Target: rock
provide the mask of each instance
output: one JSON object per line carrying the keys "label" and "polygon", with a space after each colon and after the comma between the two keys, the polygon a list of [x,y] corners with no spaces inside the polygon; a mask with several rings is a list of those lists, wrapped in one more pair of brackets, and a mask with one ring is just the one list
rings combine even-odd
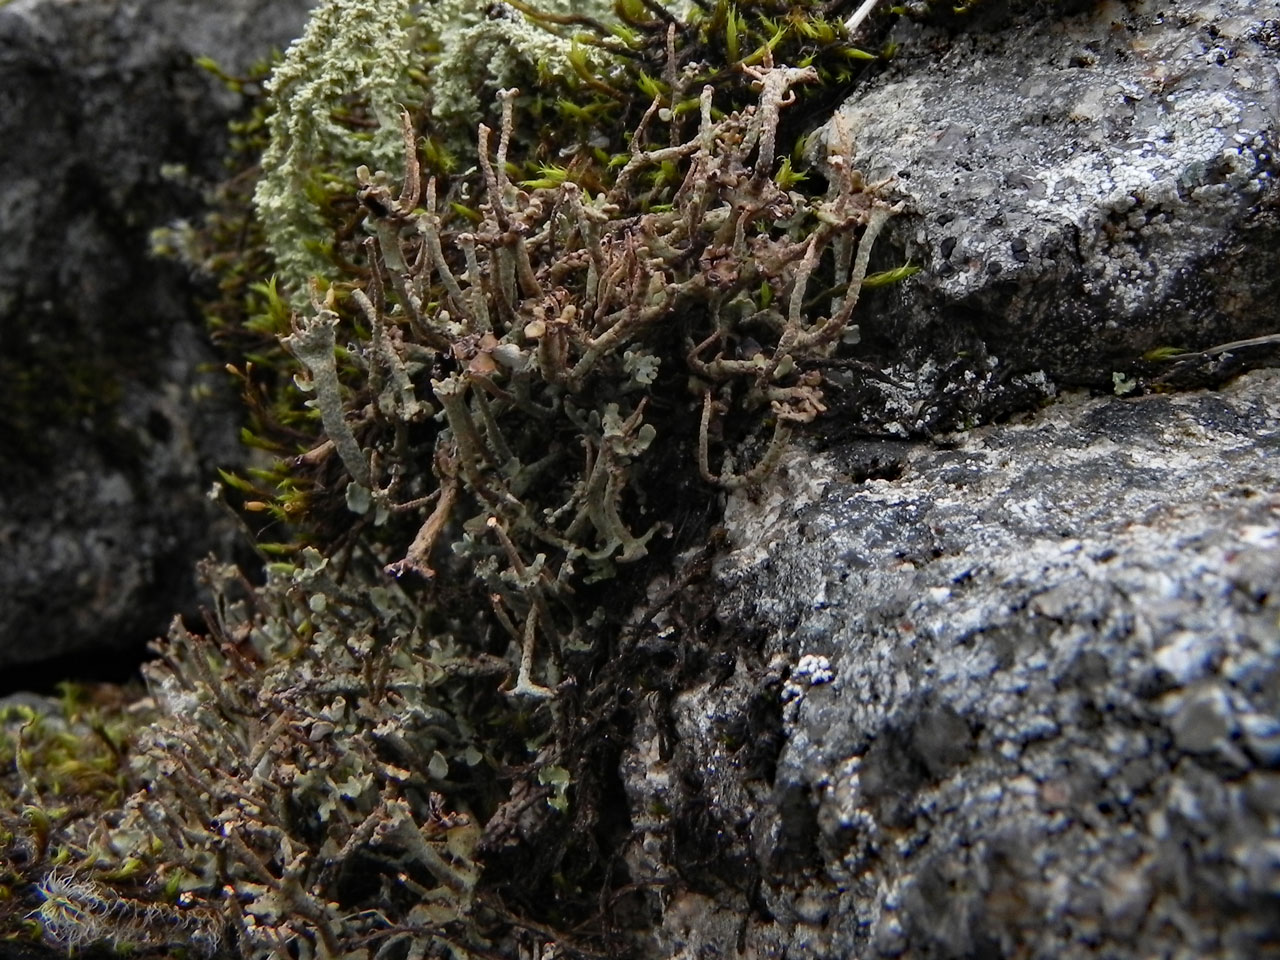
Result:
{"label": "rock", "polygon": [[[677,741],[664,764],[641,737],[623,771],[633,809],[677,811],[672,821],[639,818],[633,871],[692,878],[691,892],[717,899],[716,917],[681,916],[659,928],[652,957],[732,952],[731,930],[754,956],[1038,956],[1259,955],[1280,935],[1275,748],[1280,688],[1280,370],[1249,372],[1220,391],[1119,399],[1071,394],[1021,422],[974,430],[952,448],[871,440],[793,457],[759,497],[734,494],[726,518],[730,549],[717,566],[717,616],[730,636],[764,635],[759,650],[744,642],[728,680],[689,686],[669,703]],[[772,754],[725,735],[771,705]],[[697,796],[704,850],[665,842]],[[868,478],[868,463],[896,463],[895,479]]]}
{"label": "rock", "polygon": [[[852,428],[888,429],[904,435],[943,432],[1011,413],[1064,384],[1131,390],[1139,381],[1190,376],[1168,364],[1144,364],[1142,355],[1162,346],[1192,351],[1275,332],[1273,304],[1279,299],[1276,130],[1280,104],[1277,0],[1155,3],[1099,3],[1080,16],[1045,15],[1043,4],[993,32],[987,23],[953,36],[933,27],[899,26],[891,36],[902,48],[889,69],[858,88],[814,143],[851,144],[853,163],[872,182],[887,179],[908,207],[879,241],[878,259],[888,268],[910,260],[923,268],[909,284],[872,293],[859,308],[863,357],[879,372],[869,377],[850,368],[840,409]],[[1274,343],[1245,347],[1205,364],[1218,374],[1277,356]]]}
{"label": "rock", "polygon": [[309,0],[167,0],[163,2],[16,0],[0,7],[0,231],[0,327],[4,332],[0,410],[0,597],[0,665],[96,651],[104,657],[160,634],[174,612],[194,605],[192,561],[216,545],[225,552],[230,538],[204,498],[214,466],[238,459],[234,407],[222,393],[221,378],[204,371],[216,358],[206,344],[184,269],[148,255],[148,232],[178,217],[199,215],[201,186],[220,176],[227,139],[225,127],[240,101],[192,60],[206,54],[237,72],[286,43],[301,27]]}

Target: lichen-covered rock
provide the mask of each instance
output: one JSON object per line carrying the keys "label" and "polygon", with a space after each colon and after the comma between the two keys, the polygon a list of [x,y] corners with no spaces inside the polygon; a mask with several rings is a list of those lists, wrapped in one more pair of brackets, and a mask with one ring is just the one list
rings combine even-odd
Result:
{"label": "lichen-covered rock", "polygon": [[[760,495],[734,494],[725,517],[729,546],[710,592],[723,645],[664,692],[639,701],[622,771],[636,834],[628,856],[635,882],[667,881],[660,924],[641,942],[648,956],[960,957],[965,956],[1258,956],[1276,943],[1280,813],[1276,582],[1280,567],[1277,373],[1249,373],[1217,392],[1102,399],[1070,394],[1029,419],[926,446],[904,440],[1023,410],[1075,382],[1127,393],[1173,377],[1146,351],[1168,345],[1190,351],[1274,332],[1276,203],[1272,152],[1277,116],[1275,5],[1106,4],[1066,19],[1017,8],[1015,17],[949,37],[935,28],[898,27],[904,53],[888,71],[861,87],[828,128],[857,144],[855,165],[909,199],[885,235],[925,267],[908,285],[871,297],[860,317],[864,365],[831,374],[844,388],[841,425],[828,427]],[[1199,355],[1207,381],[1267,358],[1266,342]],[[678,648],[685,623],[672,619],[663,635]]]}
{"label": "lichen-covered rock", "polygon": [[215,534],[212,509],[203,499],[211,466],[238,458],[231,405],[203,401],[217,381],[199,372],[215,358],[204,343],[184,270],[148,255],[148,232],[174,217],[199,211],[201,185],[221,175],[228,120],[239,101],[192,59],[212,55],[231,72],[242,71],[297,32],[308,4],[305,0],[237,0],[228,3],[17,0],[0,8],[0,140],[0,328],[4,331],[0,412],[0,664],[28,662],[111,644],[140,644],[162,630],[175,607],[189,607],[194,597],[192,562],[227,534]]}
{"label": "lichen-covered rock", "polygon": [[[641,724],[626,772],[634,816],[648,830],[632,857],[643,876],[688,869],[688,849],[669,846],[670,832],[695,808],[703,810],[703,851],[744,879],[738,890],[698,888],[668,913],[652,956],[700,956],[744,938],[749,954],[830,957],[1086,956],[1257,956],[1277,937],[1280,815],[1280,635],[1274,586],[1280,574],[1280,372],[1258,370],[1217,392],[1125,399],[1071,396],[1024,422],[975,431],[953,450],[870,441],[796,459],[762,498],[735,497],[726,520],[732,549],[718,566],[723,623],[764,637],[760,662],[744,653],[735,672],[681,693],[669,718],[679,745],[666,763],[657,756],[656,718]],[[773,754],[742,740],[751,729],[772,733]]]}
{"label": "lichen-covered rock", "polygon": [[901,22],[891,36],[903,45],[891,68],[856,89],[828,127],[856,143],[855,163],[871,181],[892,176],[910,211],[893,224],[884,247],[925,266],[910,284],[880,297],[875,317],[862,314],[863,354],[893,376],[852,391],[848,416],[901,432],[948,430],[1023,406],[1045,383],[1107,385],[1116,371],[1133,376],[1143,354],[1161,347],[1194,349],[1273,332],[1278,283],[1275,142],[1280,103],[1276,2],[1219,1],[1210,3],[1103,3],[1072,17],[1031,10],[999,29],[971,29],[957,34]]}

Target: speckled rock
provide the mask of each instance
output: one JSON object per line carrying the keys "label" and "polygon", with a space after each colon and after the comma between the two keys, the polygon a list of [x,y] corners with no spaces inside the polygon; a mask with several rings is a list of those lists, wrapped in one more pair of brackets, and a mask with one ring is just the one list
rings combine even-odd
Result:
{"label": "speckled rock", "polygon": [[205,343],[186,271],[148,255],[148,233],[173,218],[199,214],[201,186],[222,175],[227,122],[240,102],[192,61],[196,55],[211,55],[232,71],[243,70],[300,31],[309,0],[162,0],[16,0],[0,7],[0,327],[5,345],[0,360],[0,667],[71,654],[110,657],[121,647],[137,648],[162,631],[175,610],[194,604],[192,561],[217,544],[225,551],[228,537],[204,497],[214,465],[238,456],[233,403],[217,401],[220,378],[201,372],[216,359]]}
{"label": "speckled rock", "polygon": [[900,23],[890,35],[902,48],[891,67],[859,87],[827,127],[827,140],[852,142],[854,163],[872,182],[892,177],[891,189],[909,205],[879,244],[885,266],[909,260],[924,268],[907,286],[877,293],[860,312],[864,358],[879,365],[887,377],[851,380],[845,418],[905,435],[944,431],[1004,415],[1061,385],[1108,386],[1117,373],[1132,379],[1163,376],[1164,368],[1144,366],[1141,357],[1157,347],[1198,349],[1276,331],[1274,305],[1280,298],[1280,225],[1275,148],[1280,117],[1280,5],[1277,0],[1139,1],[1094,4],[1084,13],[1069,17],[1042,6],[1008,23],[995,18],[959,33]]}
{"label": "speckled rock", "polygon": [[[1248,373],[1221,391],[1125,399],[1070,395],[1026,421],[976,430],[951,449],[875,440],[793,457],[766,492],[733,497],[727,515],[730,549],[717,568],[718,617],[744,644],[733,668],[643,711],[624,774],[640,836],[630,856],[638,877],[685,877],[650,948],[653,958],[718,956],[895,957],[1274,957],[1280,930],[1280,370]],[[692,810],[701,811],[696,847],[678,837]]]}

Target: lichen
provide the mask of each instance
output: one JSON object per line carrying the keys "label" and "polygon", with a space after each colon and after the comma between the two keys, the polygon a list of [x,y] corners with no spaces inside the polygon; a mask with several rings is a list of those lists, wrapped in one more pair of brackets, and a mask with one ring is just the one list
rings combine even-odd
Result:
{"label": "lichen", "polygon": [[[303,36],[291,46],[267,85],[271,101],[270,143],[262,159],[264,174],[255,193],[255,205],[284,285],[303,303],[309,279],[331,269],[326,248],[317,241],[329,230],[322,209],[360,163],[400,174],[398,114],[403,104],[425,101],[441,129],[464,131],[481,109],[481,97],[538,71],[545,76],[570,76],[571,35],[548,28],[549,21],[535,22],[505,3],[488,7],[465,0],[448,0],[420,5],[406,0],[384,3],[367,0],[324,0],[312,16]],[[549,0],[538,8],[552,19],[607,16],[613,5],[605,0]],[[466,146],[469,135],[446,135],[442,145],[446,151]]]}
{"label": "lichen", "polygon": [[262,160],[263,174],[255,193],[255,205],[271,251],[283,276],[297,289],[305,291],[308,277],[327,271],[329,262],[317,244],[328,228],[319,211],[334,171],[349,171],[363,161],[394,169],[400,158],[395,119],[402,103],[411,98],[414,43],[410,29],[413,4],[408,0],[327,0],[314,11],[301,38],[292,44],[266,86],[275,108],[270,120],[270,141]]}
{"label": "lichen", "polygon": [[[483,5],[467,0],[440,0],[424,8],[423,21],[437,48],[426,81],[434,123],[463,131],[484,108],[486,100],[499,89],[518,83],[533,68],[548,76],[569,76],[573,72],[569,57],[573,46],[571,25],[558,32],[547,28],[552,19],[609,18],[613,9],[612,0],[549,0],[534,5],[546,18],[540,26],[510,4]],[[466,148],[469,141],[460,139],[453,145]]]}
{"label": "lichen", "polygon": [[360,942],[379,946],[405,936],[453,945],[461,957],[471,935],[465,918],[478,871],[471,857],[480,832],[474,818],[445,804],[440,792],[455,793],[480,757],[468,719],[475,674],[492,676],[445,637],[425,629],[424,615],[395,584],[357,587],[340,583],[329,560],[309,551],[297,565],[276,564],[263,586],[249,589],[233,567],[210,564],[203,571],[218,601],[206,636],[191,635],[178,623],[148,678],[162,716],[144,732],[134,771],[144,784],[121,821],[160,848],[151,861],[190,876],[194,890],[221,892],[217,921],[205,936],[212,942],[230,933],[244,957],[268,956],[279,944],[292,943],[305,955],[345,956]]}
{"label": "lichen", "polygon": [[[554,649],[581,629],[564,600],[582,581],[611,577],[616,566],[644,558],[660,524],[635,532],[631,499],[644,486],[641,466],[659,436],[698,435],[685,467],[712,484],[733,489],[766,476],[795,426],[822,412],[821,375],[805,365],[829,356],[850,324],[875,237],[891,210],[848,169],[845,144],[833,143],[828,160],[830,188],[822,198],[784,191],[773,179],[780,111],[795,100],[793,87],[818,81],[816,70],[775,65],[766,51],[763,63],[744,72],[759,88],[757,104],[715,119],[713,86],[702,87],[696,125],[683,137],[679,120],[660,121],[661,95],[641,119],[610,188],[593,194],[571,180],[527,188],[508,177],[517,91],[501,92],[499,131],[480,124],[476,165],[483,185],[475,222],[442,212],[435,176],[421,186],[415,137],[404,115],[407,176],[395,192],[386,173],[359,172],[371,275],[345,299],[370,339],[351,344],[362,376],[342,410],[333,355],[339,293],[333,287],[285,341],[310,371],[329,440],[352,480],[371,492],[365,507],[426,516],[409,552],[386,567],[390,573],[434,575],[427,561],[440,535],[454,528],[453,552],[468,557],[527,664],[535,633]],[[712,429],[728,414],[744,424],[768,422],[769,439],[758,464],[749,469],[712,468]],[[810,280],[822,268],[830,311],[816,317],[808,304]],[[415,398],[429,389],[440,415],[429,421]],[[664,394],[667,410],[656,423],[647,405]],[[637,201],[636,185],[670,181]],[[411,363],[421,372],[413,384],[405,373]],[[521,689],[535,686],[522,668]],[[429,474],[411,464],[434,463]]]}
{"label": "lichen", "polygon": [[[126,800],[60,835],[60,860],[41,854],[14,868],[33,884],[31,915],[48,943],[67,948],[103,943],[168,949],[177,940],[214,955],[385,958],[485,955],[494,936],[522,925],[554,939],[567,903],[592,903],[614,867],[597,849],[604,818],[598,745],[580,740],[627,681],[606,669],[645,577],[621,576],[698,543],[722,493],[766,478],[795,432],[824,412],[823,370],[849,337],[876,235],[894,210],[886,185],[864,185],[839,131],[817,150],[818,166],[799,171],[808,131],[799,106],[863,58],[831,14],[770,3],[693,7],[686,21],[645,0],[619,0],[611,10],[522,11],[519,21],[462,16],[464,8],[328,0],[275,74],[257,211],[280,277],[251,277],[241,264],[233,285],[249,302],[236,334],[261,346],[231,363],[255,420],[246,438],[277,455],[273,466],[223,476],[252,520],[265,519],[255,546],[270,558],[262,584],[216,561],[202,568],[215,600],[200,631],[177,622],[146,673],[157,716],[130,738]],[[513,59],[483,66],[525,83],[550,70],[549,87],[522,93],[475,68],[456,90],[418,74],[416,56],[469,67],[502,35]],[[482,868],[529,846],[521,883],[540,892],[509,911]],[[550,822],[567,841],[548,853],[534,841]]]}

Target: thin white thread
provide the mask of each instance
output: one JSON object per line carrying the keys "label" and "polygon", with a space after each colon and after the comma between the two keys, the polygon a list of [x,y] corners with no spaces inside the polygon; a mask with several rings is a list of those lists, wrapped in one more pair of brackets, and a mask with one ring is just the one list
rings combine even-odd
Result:
{"label": "thin white thread", "polygon": [[38,884],[37,890],[43,899],[42,905],[28,916],[41,924],[46,941],[69,952],[88,945],[106,943],[116,947],[127,944],[138,946],[159,946],[186,942],[207,954],[215,952],[220,942],[220,924],[217,910],[199,907],[186,909],[162,903],[139,901],[121,897],[110,889],[94,881],[77,877],[69,871],[52,871]]}

